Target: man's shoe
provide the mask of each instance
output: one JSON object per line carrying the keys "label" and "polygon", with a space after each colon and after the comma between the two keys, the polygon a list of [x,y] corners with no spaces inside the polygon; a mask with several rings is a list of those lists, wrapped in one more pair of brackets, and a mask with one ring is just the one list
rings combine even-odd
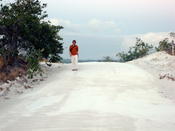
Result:
{"label": "man's shoe", "polygon": [[72,69],[72,71],[78,71],[78,69]]}

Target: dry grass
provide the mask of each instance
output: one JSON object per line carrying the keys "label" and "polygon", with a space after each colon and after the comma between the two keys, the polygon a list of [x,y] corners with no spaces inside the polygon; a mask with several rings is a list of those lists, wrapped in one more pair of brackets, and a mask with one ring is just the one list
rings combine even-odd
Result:
{"label": "dry grass", "polygon": [[[14,80],[17,78],[15,77],[20,77],[26,74],[26,65],[14,66],[13,64],[9,65],[6,65],[4,60],[2,56],[0,56],[0,82],[7,82],[8,80],[12,81],[10,80]],[[12,61],[9,61],[9,63],[12,63]]]}

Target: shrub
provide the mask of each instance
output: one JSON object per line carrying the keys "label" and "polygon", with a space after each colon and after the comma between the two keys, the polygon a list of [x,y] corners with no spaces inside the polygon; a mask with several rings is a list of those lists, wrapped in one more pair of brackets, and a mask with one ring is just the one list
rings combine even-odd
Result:
{"label": "shrub", "polygon": [[101,61],[106,62],[113,62],[114,61],[110,56],[106,56],[102,58],[104,59]]}
{"label": "shrub", "polygon": [[148,54],[149,52],[153,47],[153,46],[148,44],[144,42],[139,38],[136,38],[136,42],[135,46],[129,48],[129,51],[127,53],[123,52],[117,54],[117,55],[120,59],[121,62],[125,62],[140,58],[141,57],[142,57]]}
{"label": "shrub", "polygon": [[168,38],[163,39],[165,40],[160,41],[158,47],[156,47],[156,51],[164,51],[168,52],[171,51],[172,46],[171,43],[170,43]]}

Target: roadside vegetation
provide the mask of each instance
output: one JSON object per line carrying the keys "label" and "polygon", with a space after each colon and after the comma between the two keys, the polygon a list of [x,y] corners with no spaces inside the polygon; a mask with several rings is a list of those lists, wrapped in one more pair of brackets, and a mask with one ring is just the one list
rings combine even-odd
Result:
{"label": "roadside vegetation", "polygon": [[154,46],[148,43],[145,43],[144,41],[139,38],[136,38],[136,44],[134,46],[130,47],[128,52],[121,52],[116,55],[119,59],[120,62],[124,62],[131,61],[135,59],[137,59],[145,56],[153,52],[164,51],[172,55],[174,53],[172,53],[174,49],[173,50],[173,46],[175,46],[173,43],[175,41],[171,41],[170,39],[171,38],[174,39],[175,39],[175,33],[173,32],[170,33],[170,38],[168,38],[166,38],[159,42],[158,46],[156,47],[152,47]]}
{"label": "roadside vegetation", "polygon": [[164,51],[172,55],[173,55],[172,52],[172,47],[175,46],[174,44],[175,44],[175,43],[174,43],[175,41],[174,41],[175,40],[175,36],[175,34],[173,31],[172,33],[171,31],[170,36],[173,40],[172,41],[168,38],[163,39],[165,40],[160,41],[158,47],[156,47],[156,51]]}
{"label": "roadside vegetation", "polygon": [[44,10],[47,6],[46,4],[42,4],[40,0],[16,0],[12,3],[6,3],[2,0],[0,0],[0,81],[14,80],[17,76],[26,75],[32,77],[36,74],[41,73],[41,68],[39,62],[43,60],[51,62],[57,62],[61,60],[60,54],[62,54],[63,50],[63,46],[62,39],[59,35],[60,30],[64,28],[61,26],[54,26],[46,19],[48,16],[47,12]]}
{"label": "roadside vegetation", "polygon": [[121,62],[125,62],[140,58],[141,57],[142,57],[148,54],[149,52],[153,47],[153,46],[148,44],[148,43],[143,42],[140,38],[136,38],[136,42],[135,46],[129,48],[129,51],[127,53],[123,52],[117,54],[117,55],[120,59]]}

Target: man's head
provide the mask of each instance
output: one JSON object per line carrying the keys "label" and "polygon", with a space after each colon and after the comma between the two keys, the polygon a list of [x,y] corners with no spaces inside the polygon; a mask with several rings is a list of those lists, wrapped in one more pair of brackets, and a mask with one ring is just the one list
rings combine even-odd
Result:
{"label": "man's head", "polygon": [[72,43],[73,44],[75,45],[76,44],[76,40],[73,40]]}

